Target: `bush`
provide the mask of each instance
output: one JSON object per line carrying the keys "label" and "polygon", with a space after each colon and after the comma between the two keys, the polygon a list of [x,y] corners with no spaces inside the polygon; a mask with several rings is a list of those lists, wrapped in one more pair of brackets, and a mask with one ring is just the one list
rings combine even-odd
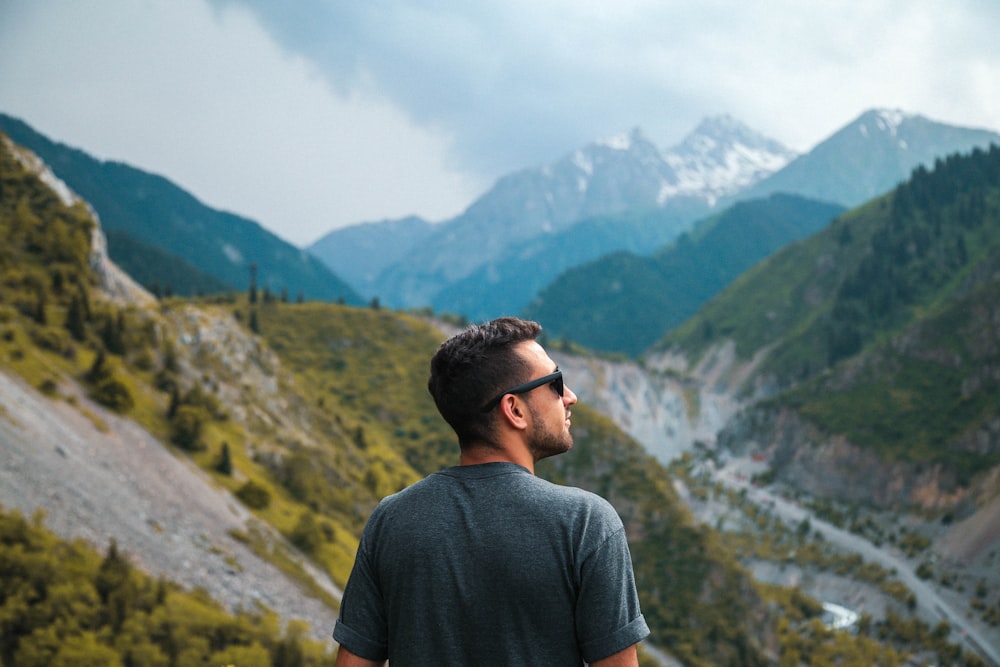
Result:
{"label": "bush", "polygon": [[252,480],[250,480],[236,491],[236,495],[244,504],[253,509],[262,510],[269,506],[271,499],[270,493],[266,488]]}
{"label": "bush", "polygon": [[125,413],[132,409],[134,402],[130,389],[122,380],[114,377],[108,377],[101,380],[91,391],[92,398],[103,405],[119,413]]}
{"label": "bush", "polygon": [[209,417],[207,411],[201,406],[181,405],[176,411],[170,422],[171,430],[170,440],[178,446],[189,451],[200,451],[206,446],[200,441],[204,426]]}
{"label": "bush", "polygon": [[54,327],[46,326],[42,326],[32,329],[31,334],[32,340],[37,347],[62,355],[68,358],[72,358],[74,351],[74,347],[67,331]]}
{"label": "bush", "polygon": [[324,533],[319,523],[311,511],[306,510],[301,515],[296,525],[289,536],[290,541],[303,552],[310,555],[314,554],[320,547],[324,541]]}

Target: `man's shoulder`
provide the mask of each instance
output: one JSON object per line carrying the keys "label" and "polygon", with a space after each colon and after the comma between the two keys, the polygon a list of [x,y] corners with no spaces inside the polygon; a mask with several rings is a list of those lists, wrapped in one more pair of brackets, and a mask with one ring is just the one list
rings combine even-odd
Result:
{"label": "man's shoulder", "polygon": [[560,507],[563,512],[570,512],[576,514],[583,514],[589,517],[599,517],[614,524],[621,525],[621,519],[617,512],[609,501],[596,493],[578,487],[561,485],[536,477],[535,484],[539,494],[554,507]]}

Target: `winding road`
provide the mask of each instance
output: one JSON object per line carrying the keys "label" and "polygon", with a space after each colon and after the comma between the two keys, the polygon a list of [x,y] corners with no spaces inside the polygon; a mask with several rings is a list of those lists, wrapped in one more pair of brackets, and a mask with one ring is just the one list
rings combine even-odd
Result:
{"label": "winding road", "polygon": [[951,625],[953,641],[965,642],[966,647],[996,667],[1000,667],[1000,648],[993,645],[974,627],[966,621],[962,612],[957,610],[926,582],[915,575],[910,565],[902,558],[885,549],[880,548],[856,534],[846,531],[818,518],[796,504],[750,484],[744,476],[738,474],[729,466],[715,472],[715,479],[727,487],[739,490],[746,490],[747,498],[759,505],[767,507],[779,518],[789,524],[797,525],[807,518],[813,530],[821,532],[825,540],[893,572],[914,593],[918,612],[923,618],[947,621]]}

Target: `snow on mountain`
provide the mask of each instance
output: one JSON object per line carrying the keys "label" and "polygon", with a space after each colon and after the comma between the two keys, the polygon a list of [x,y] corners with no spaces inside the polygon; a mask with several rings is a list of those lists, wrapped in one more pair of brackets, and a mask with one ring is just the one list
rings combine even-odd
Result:
{"label": "snow on mountain", "polygon": [[542,244],[585,220],[668,207],[676,200],[691,212],[691,221],[711,208],[721,196],[737,192],[779,169],[794,156],[787,148],[754,132],[730,117],[708,118],[678,146],[664,152],[638,128],[592,142],[545,166],[525,169],[504,176],[461,215],[439,225],[399,261],[385,268],[372,286],[386,304],[395,307],[420,307],[434,302],[435,295],[503,257],[511,248]]}
{"label": "snow on mountain", "polygon": [[911,171],[921,164],[930,169],[937,159],[1000,142],[998,133],[988,130],[949,125],[919,115],[895,109],[878,108],[866,111],[805,154],[793,160],[785,167],[740,194],[740,198],[761,198],[776,192],[792,193],[818,200],[837,203],[849,207],[857,206],[888,191],[910,176]]}
{"label": "snow on mountain", "polygon": [[[677,146],[661,151],[638,128],[602,139],[576,151],[558,163],[540,169],[543,178],[553,179],[567,168],[575,168],[576,191],[580,193],[590,191],[595,181],[641,180],[648,185],[651,178],[656,184],[654,201],[659,207],[674,197],[691,197],[703,199],[712,207],[722,197],[736,193],[775,173],[798,155],[779,143],[760,134],[728,115],[706,119]],[[615,166],[624,163],[628,168],[614,172]]]}
{"label": "snow on mountain", "polygon": [[705,198],[712,206],[723,196],[734,194],[753,185],[783,167],[795,157],[796,153],[777,142],[755,132],[729,115],[705,119],[680,145],[665,152],[663,157],[677,175],[677,182],[662,187],[658,200],[660,204],[670,198],[684,195]]}

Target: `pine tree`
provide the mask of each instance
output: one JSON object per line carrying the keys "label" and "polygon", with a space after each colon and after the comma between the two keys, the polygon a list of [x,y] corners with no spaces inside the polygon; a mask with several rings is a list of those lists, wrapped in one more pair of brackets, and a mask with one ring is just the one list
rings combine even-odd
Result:
{"label": "pine tree", "polygon": [[105,317],[104,324],[102,331],[102,339],[105,347],[110,353],[121,356],[125,353],[124,334],[124,317],[122,312],[118,311],[114,316],[109,314]]}
{"label": "pine tree", "polygon": [[221,474],[228,476],[232,475],[233,468],[228,443],[223,442],[221,448],[219,459],[215,466],[215,470]]}
{"label": "pine tree", "polygon": [[257,265],[253,263],[249,265],[250,277],[250,283],[248,297],[249,304],[257,304]]}
{"label": "pine tree", "polygon": [[111,370],[108,366],[105,351],[102,349],[98,351],[92,364],[85,377],[89,383],[96,385],[102,381],[108,379],[111,375]]}
{"label": "pine tree", "polygon": [[44,286],[38,285],[35,289],[35,295],[36,299],[34,309],[32,313],[32,317],[36,323],[43,326],[47,324],[46,305],[47,307],[47,295]]}
{"label": "pine tree", "polygon": [[86,337],[86,327],[84,306],[81,301],[78,295],[74,295],[71,299],[66,316],[65,328],[69,331],[73,338],[79,342],[83,342]]}
{"label": "pine tree", "polygon": [[173,419],[180,405],[180,400],[179,391],[175,382],[171,385],[170,400],[166,416],[169,419]]}

